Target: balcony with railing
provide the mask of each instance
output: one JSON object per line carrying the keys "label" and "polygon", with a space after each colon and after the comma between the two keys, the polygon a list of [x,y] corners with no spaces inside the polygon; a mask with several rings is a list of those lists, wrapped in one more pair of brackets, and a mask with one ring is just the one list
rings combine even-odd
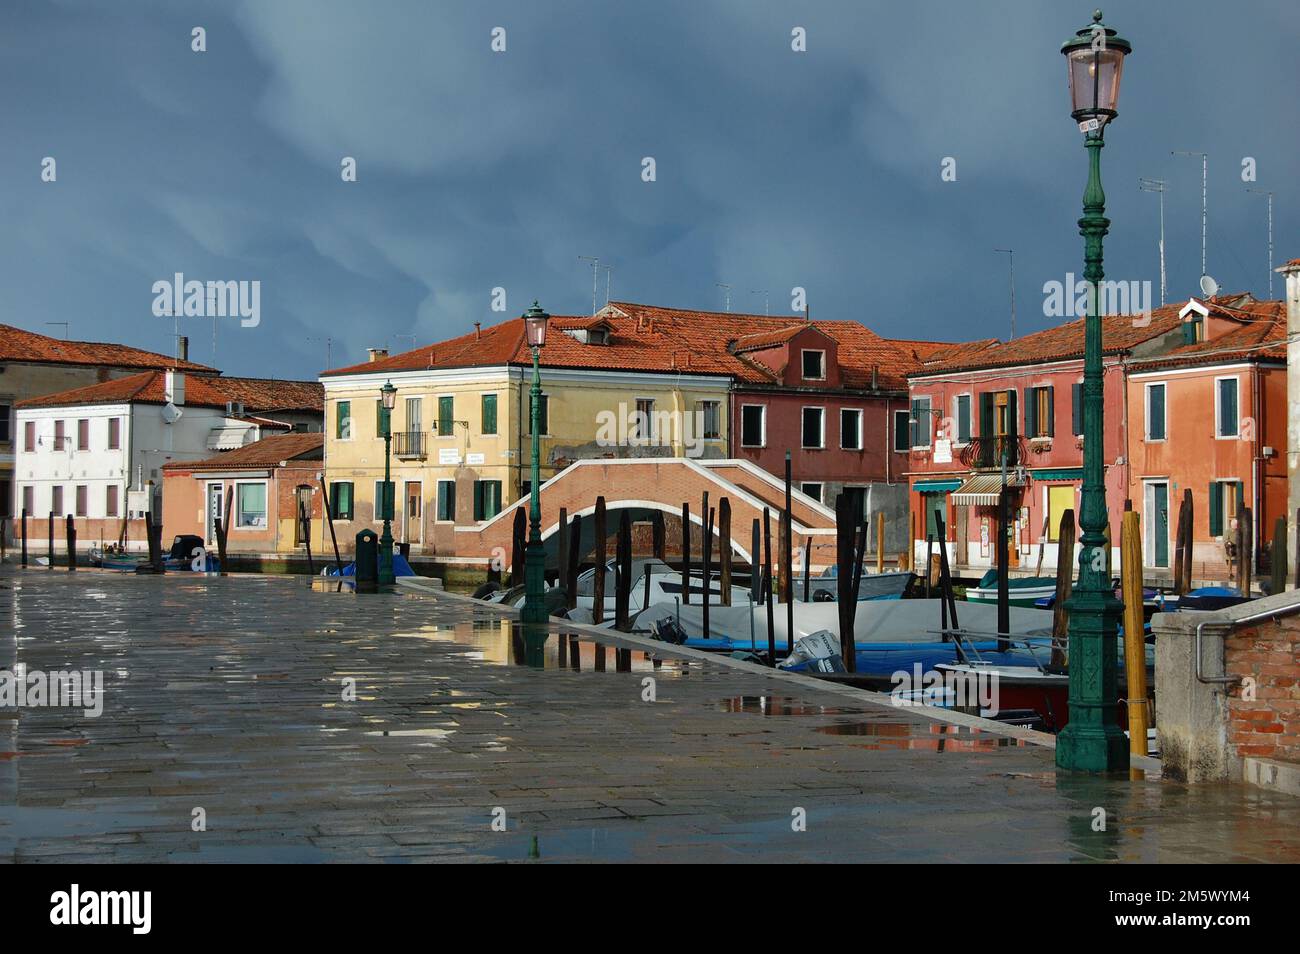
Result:
{"label": "balcony with railing", "polygon": [[960,459],[963,464],[973,470],[999,470],[1003,465],[1004,457],[1007,468],[1014,468],[1024,463],[1027,456],[1027,443],[1021,435],[1005,435],[975,437],[960,451]]}
{"label": "balcony with railing", "polygon": [[407,431],[393,433],[393,444],[395,457],[409,459],[425,459],[427,452],[427,439],[428,435],[421,431]]}

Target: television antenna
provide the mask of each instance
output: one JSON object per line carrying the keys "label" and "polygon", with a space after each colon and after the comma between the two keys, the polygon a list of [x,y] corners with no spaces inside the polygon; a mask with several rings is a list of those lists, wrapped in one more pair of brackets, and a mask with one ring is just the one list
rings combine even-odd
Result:
{"label": "television antenna", "polygon": [[1166,302],[1166,275],[1165,242],[1164,195],[1166,184],[1164,180],[1140,177],[1139,182],[1140,191],[1157,193],[1159,197],[1160,227],[1159,249],[1160,272],[1160,303],[1163,307]]}
{"label": "television antenna", "polygon": [[1203,277],[1207,276],[1206,253],[1207,207],[1207,154],[1190,151],[1172,151],[1171,155],[1198,157],[1202,160],[1202,240],[1201,273]]}
{"label": "television antenna", "polygon": [[596,313],[597,285],[598,272],[600,267],[600,263],[598,258],[578,255],[578,260],[590,262],[593,274],[592,309],[591,313],[594,317]]}
{"label": "television antenna", "polygon": [[717,282],[719,283],[715,283],[716,287],[722,288],[724,290],[725,300],[725,311],[729,313],[730,311],[730,291],[733,286],[730,284]]}
{"label": "television antenna", "polygon": [[1271,301],[1273,297],[1273,217],[1272,211],[1273,201],[1273,192],[1255,188],[1247,187],[1246,192],[1266,196],[1268,204],[1268,297]]}

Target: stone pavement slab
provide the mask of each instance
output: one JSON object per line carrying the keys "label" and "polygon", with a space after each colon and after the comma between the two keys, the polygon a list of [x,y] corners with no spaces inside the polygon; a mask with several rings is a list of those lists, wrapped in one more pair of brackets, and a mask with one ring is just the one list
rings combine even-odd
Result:
{"label": "stone pavement slab", "polygon": [[[44,672],[75,669],[103,672],[103,713],[95,719],[72,707],[0,708],[0,861],[34,861],[547,861],[1300,861],[1300,801],[1252,788],[1057,775],[1049,748],[782,679],[764,670],[657,648],[632,648],[630,671],[617,671],[613,638],[550,636],[542,668],[529,667],[513,621],[448,595],[336,593],[299,577],[141,577],[92,570],[0,568],[0,667]],[[1093,830],[1096,808],[1106,810],[1106,831]],[[644,679],[654,679],[655,701],[643,701]],[[191,829],[198,808],[207,830]]]}

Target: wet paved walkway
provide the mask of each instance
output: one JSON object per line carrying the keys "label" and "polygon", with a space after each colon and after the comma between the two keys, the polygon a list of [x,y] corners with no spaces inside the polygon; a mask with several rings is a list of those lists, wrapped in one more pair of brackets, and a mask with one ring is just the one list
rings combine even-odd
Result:
{"label": "wet paved walkway", "polygon": [[[929,721],[901,710],[866,705],[822,689],[793,689],[762,673],[666,654],[658,666],[637,648],[629,672],[617,671],[616,654],[582,638],[575,663],[568,640],[549,639],[543,670],[517,662],[509,622],[463,601],[405,594],[357,595],[311,591],[302,577],[160,578],[0,567],[0,668],[22,663],[30,671],[104,670],[105,700],[100,718],[69,708],[0,708],[0,861],[491,861],[495,860],[708,861],[1300,861],[1300,800],[1257,790],[1055,776],[1051,750]],[[1107,810],[1106,831],[1094,831],[1094,808]],[[644,678],[654,678],[655,702],[643,701]],[[206,815],[206,831],[191,830],[197,808]],[[806,831],[792,830],[799,809],[806,813]],[[355,700],[344,699],[347,679],[355,680]]]}

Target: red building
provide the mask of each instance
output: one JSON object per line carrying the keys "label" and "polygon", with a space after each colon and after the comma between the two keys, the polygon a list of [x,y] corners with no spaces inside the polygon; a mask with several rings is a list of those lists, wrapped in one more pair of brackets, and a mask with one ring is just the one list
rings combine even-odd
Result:
{"label": "red building", "polygon": [[1129,364],[1127,394],[1129,428],[1126,494],[1142,515],[1144,564],[1159,576],[1172,565],[1178,511],[1186,489],[1191,489],[1193,505],[1192,579],[1221,582],[1236,572],[1235,528],[1246,507],[1251,511],[1252,553],[1259,567],[1272,542],[1276,518],[1287,514],[1287,424],[1286,311],[1282,301],[1261,302],[1242,294],[1189,303],[1183,343],[1165,354]]}
{"label": "red building", "polygon": [[[996,505],[1004,477],[1011,493],[1010,566],[1034,569],[1046,525],[1045,570],[1056,568],[1055,547],[1061,516],[1068,508],[1078,514],[1083,458],[1081,385],[1083,374],[1084,324],[1082,319],[993,346],[940,356],[908,375],[910,394],[908,474],[914,555],[923,564],[928,534],[937,537],[936,513],[943,517],[951,564],[972,576],[995,564]],[[1165,351],[1182,342],[1178,305],[1159,308],[1150,317],[1112,316],[1103,320],[1105,434],[1104,439],[1105,478],[1113,538],[1118,544],[1118,520],[1130,483],[1127,455],[1129,421],[1125,401],[1125,365],[1136,359]]]}
{"label": "red building", "polygon": [[919,368],[924,360],[973,348],[940,342],[899,341],[883,338],[859,322],[687,311],[619,302],[611,306],[619,315],[659,327],[681,329],[674,339],[697,355],[701,365],[727,367],[730,362],[731,387],[727,457],[748,461],[779,477],[784,475],[786,453],[790,453],[793,488],[830,508],[842,491],[856,498],[862,515],[886,514],[886,552],[894,555],[907,547],[907,448],[897,436],[905,430],[908,416],[907,372]]}

